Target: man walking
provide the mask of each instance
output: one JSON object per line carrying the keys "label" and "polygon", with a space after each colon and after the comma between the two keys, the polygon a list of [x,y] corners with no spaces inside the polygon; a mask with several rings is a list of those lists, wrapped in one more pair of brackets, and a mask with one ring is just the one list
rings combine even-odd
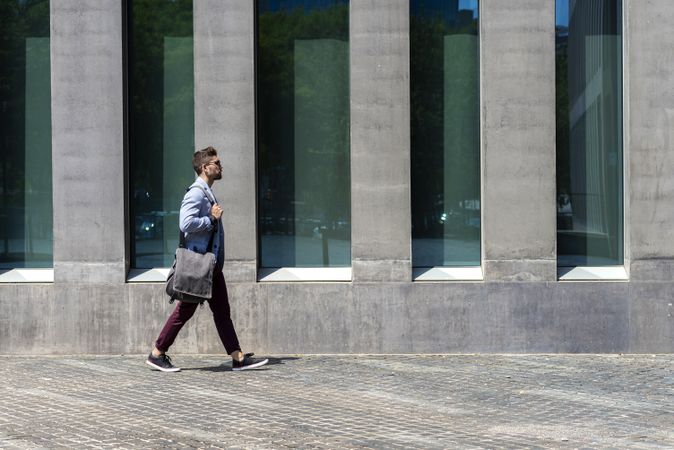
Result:
{"label": "man walking", "polygon": [[[224,260],[224,235],[221,222],[222,208],[218,205],[211,189],[213,182],[222,178],[222,167],[216,151],[212,146],[194,153],[193,166],[198,177],[185,194],[180,208],[179,223],[180,231],[184,234],[186,247],[201,253],[206,253],[214,226],[216,235],[213,241],[213,253],[218,256],[213,276],[213,296],[208,301],[219,336],[227,352],[232,358],[232,371],[244,370],[258,368],[268,363],[268,359],[261,360],[254,358],[252,353],[243,354],[230,315],[230,309],[225,281],[222,271]],[[155,369],[167,372],[173,372],[181,370],[174,366],[166,353],[185,323],[193,316],[198,304],[178,301],[176,307],[164,326],[146,363]]]}

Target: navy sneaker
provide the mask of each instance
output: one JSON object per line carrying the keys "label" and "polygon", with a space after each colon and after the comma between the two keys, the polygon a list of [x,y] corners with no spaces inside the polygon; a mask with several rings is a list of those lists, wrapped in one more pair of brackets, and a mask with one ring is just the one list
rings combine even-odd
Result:
{"label": "navy sneaker", "polygon": [[248,353],[244,355],[243,361],[232,360],[232,371],[238,371],[254,369],[261,367],[267,364],[269,361],[267,358],[263,359],[253,358],[254,353]]}
{"label": "navy sneaker", "polygon": [[176,372],[181,370],[180,368],[174,367],[169,356],[164,354],[156,358],[151,352],[146,361],[146,363],[155,369],[165,372]]}

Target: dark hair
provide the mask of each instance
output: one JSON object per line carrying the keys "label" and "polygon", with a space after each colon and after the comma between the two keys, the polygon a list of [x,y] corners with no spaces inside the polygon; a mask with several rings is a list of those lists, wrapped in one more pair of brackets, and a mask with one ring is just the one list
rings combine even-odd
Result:
{"label": "dark hair", "polygon": [[203,149],[195,152],[192,161],[193,167],[198,176],[201,174],[202,166],[208,163],[211,158],[217,156],[217,150],[211,146]]}

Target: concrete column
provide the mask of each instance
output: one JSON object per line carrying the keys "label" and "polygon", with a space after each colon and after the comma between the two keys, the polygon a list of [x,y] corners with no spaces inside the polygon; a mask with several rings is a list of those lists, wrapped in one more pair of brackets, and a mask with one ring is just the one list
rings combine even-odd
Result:
{"label": "concrete column", "polygon": [[380,281],[411,281],[411,249],[409,71],[409,0],[352,0],[350,13],[351,163],[352,248],[353,280],[357,282]]}
{"label": "concrete column", "polygon": [[626,59],[625,82],[627,86],[626,116],[628,120],[625,159],[628,175],[626,184],[629,200],[626,210],[627,254],[629,258],[630,278],[635,281],[671,281],[674,277],[674,184],[674,67],[671,62],[674,57],[674,2],[666,0],[628,0],[626,4]]}
{"label": "concrete column", "polygon": [[125,232],[127,225],[125,210],[123,39],[121,0],[51,0],[51,83],[53,170],[54,241],[54,274],[56,283],[98,283],[125,282],[127,266]]}
{"label": "concrete column", "polygon": [[255,13],[253,0],[199,0],[194,2],[195,100],[195,138],[196,150],[210,145],[218,149],[223,166],[223,179],[214,184],[214,191],[224,211],[223,222],[225,233],[225,275],[228,281],[256,282],[257,236],[255,182],[256,165],[255,158],[254,31]]}
{"label": "concrete column", "polygon": [[483,194],[482,211],[483,254],[485,279],[489,281],[544,281],[556,279],[555,89],[555,2],[548,0],[481,0],[481,67],[483,172],[482,177]]}

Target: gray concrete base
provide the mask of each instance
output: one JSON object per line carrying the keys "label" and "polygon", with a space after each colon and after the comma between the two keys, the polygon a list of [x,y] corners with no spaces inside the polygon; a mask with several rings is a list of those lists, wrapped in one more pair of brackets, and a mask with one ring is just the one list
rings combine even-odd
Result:
{"label": "gray concrete base", "polygon": [[361,281],[372,282],[376,281],[385,282],[407,282],[411,281],[411,277],[412,269],[410,260],[352,260],[353,276],[354,281]]}
{"label": "gray concrete base", "polygon": [[105,263],[75,262],[57,261],[54,266],[54,280],[58,283],[74,283],[78,284],[87,283],[93,283],[108,284],[112,283],[119,284],[126,282],[127,267],[124,261]]}
{"label": "gray concrete base", "polygon": [[487,281],[526,282],[555,281],[557,278],[557,264],[556,260],[485,260],[483,263]]}
{"label": "gray concrete base", "polygon": [[[655,282],[607,283],[584,282],[518,283],[229,283],[229,290],[234,320],[244,349],[272,353],[434,353],[457,352],[634,352],[665,353],[674,352],[674,283]],[[0,354],[98,354],[141,353],[149,350],[171,308],[160,283],[116,285],[5,285],[0,292]],[[210,310],[206,307],[200,309],[178,338],[173,351],[185,353],[219,353],[223,351],[213,325]]]}
{"label": "gray concrete base", "polygon": [[255,261],[237,261],[227,260],[224,265],[223,270],[226,279],[232,282],[253,282],[257,281],[257,269]]}
{"label": "gray concrete base", "polygon": [[630,279],[641,281],[653,281],[668,282],[674,279],[674,259],[651,259],[649,260],[639,260],[630,262],[629,266],[630,272]]}

